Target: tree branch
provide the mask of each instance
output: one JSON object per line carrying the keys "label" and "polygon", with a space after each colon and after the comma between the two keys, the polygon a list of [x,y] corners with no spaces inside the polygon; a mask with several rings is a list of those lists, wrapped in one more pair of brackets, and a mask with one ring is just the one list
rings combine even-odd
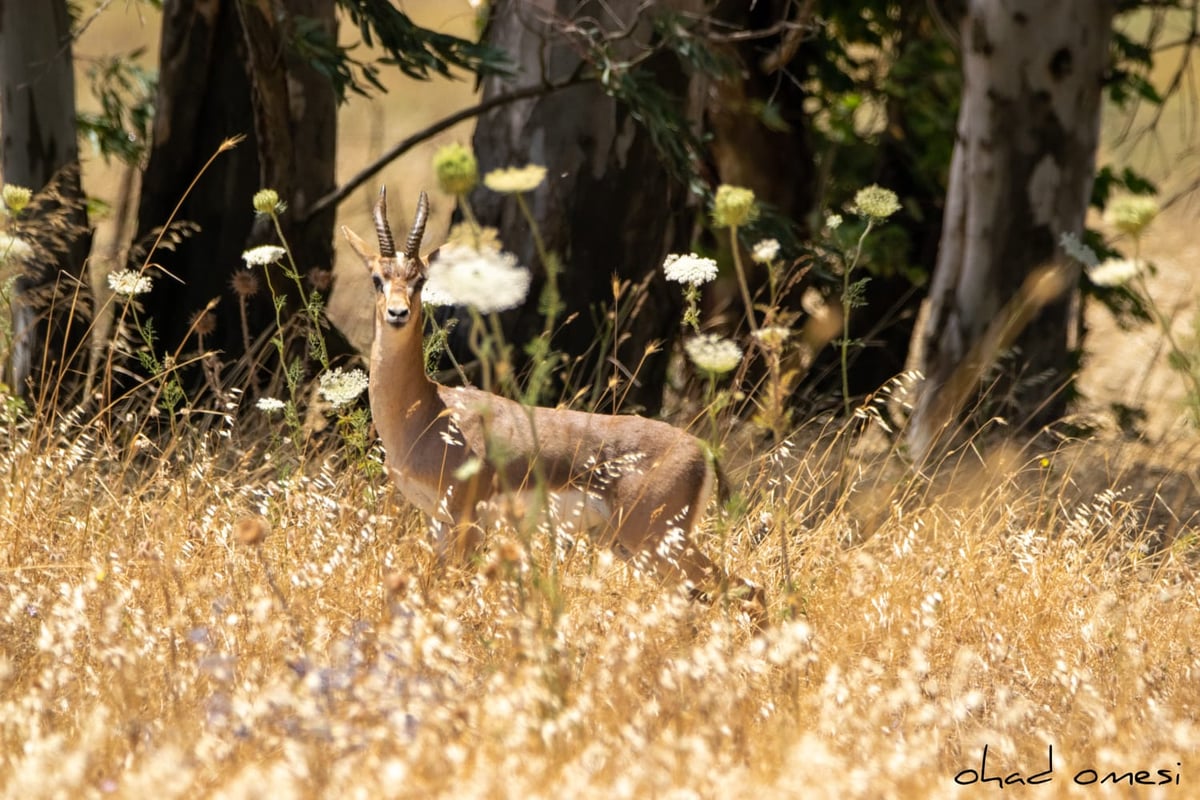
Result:
{"label": "tree branch", "polygon": [[342,185],[319,199],[302,213],[300,223],[307,222],[313,217],[331,207],[340,204],[344,199],[392,161],[422,142],[464,120],[483,114],[497,107],[525,99],[546,95],[589,80],[577,72],[560,83],[544,83],[523,87],[499,95],[450,115],[415,133],[393,146],[373,162],[361,170]]}

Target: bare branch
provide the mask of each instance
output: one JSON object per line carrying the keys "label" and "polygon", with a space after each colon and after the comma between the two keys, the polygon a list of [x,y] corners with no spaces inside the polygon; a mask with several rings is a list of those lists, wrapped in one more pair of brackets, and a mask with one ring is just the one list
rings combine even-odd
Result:
{"label": "bare branch", "polygon": [[415,133],[396,144],[336,189],[317,200],[300,215],[300,222],[306,222],[316,215],[331,207],[339,204],[349,195],[391,162],[419,144],[460,122],[485,113],[497,107],[529,98],[547,95],[565,88],[585,82],[588,78],[577,72],[565,80],[557,83],[544,83],[518,88],[452,114]]}

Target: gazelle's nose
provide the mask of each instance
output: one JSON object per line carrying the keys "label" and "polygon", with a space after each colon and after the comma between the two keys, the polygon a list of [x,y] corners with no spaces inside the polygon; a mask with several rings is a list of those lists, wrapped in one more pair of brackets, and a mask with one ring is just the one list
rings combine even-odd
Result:
{"label": "gazelle's nose", "polygon": [[397,326],[403,325],[409,320],[410,314],[410,310],[406,307],[400,308],[388,308],[386,311],[386,320],[389,324]]}

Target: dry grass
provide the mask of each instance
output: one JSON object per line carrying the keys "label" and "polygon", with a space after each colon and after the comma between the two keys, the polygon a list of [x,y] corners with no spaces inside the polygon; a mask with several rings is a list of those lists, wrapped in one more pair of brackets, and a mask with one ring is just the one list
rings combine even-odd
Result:
{"label": "dry grass", "polygon": [[[810,443],[750,457],[735,472],[740,491],[728,516],[710,515],[708,547],[731,567],[772,589],[774,627],[759,639],[727,608],[699,606],[583,543],[553,570],[545,543],[496,542],[477,569],[458,576],[438,573],[418,516],[332,456],[310,462],[307,477],[278,481],[270,464],[241,452],[237,435],[188,442],[169,457],[115,452],[99,432],[64,428],[48,445],[31,447],[23,431],[10,429],[0,444],[0,644],[0,781],[6,796],[261,796],[268,786],[275,796],[919,797],[961,794],[954,778],[989,746],[988,775],[1042,771],[1054,747],[1054,778],[1041,794],[1093,794],[1099,786],[1073,787],[1077,771],[1169,770],[1182,779],[1160,796],[1190,793],[1199,734],[1200,619],[1193,576],[1195,521],[1164,516],[1133,458],[1084,443],[1025,458],[1004,450],[946,468],[931,484],[908,480],[902,467],[856,444],[844,462],[837,432],[812,433]],[[1194,490],[1172,510],[1194,507]]]}
{"label": "dry grass", "polygon": [[[1067,443],[1044,453],[978,445],[925,480],[915,480],[873,432],[850,445],[838,430],[811,428],[775,451],[733,433],[735,499],[724,516],[710,508],[705,547],[730,569],[769,588],[773,627],[760,638],[730,608],[700,606],[584,543],[555,564],[546,541],[496,538],[478,566],[458,575],[438,571],[419,516],[331,447],[289,478],[261,451],[262,431],[230,427],[173,441],[164,455],[144,438],[122,449],[100,428],[65,422],[47,435],[11,424],[0,428],[0,792],[4,797],[432,797],[959,797],[991,792],[996,785],[959,787],[954,776],[978,766],[988,745],[988,777],[1044,771],[1053,745],[1053,780],[1026,795],[1179,797],[1195,794],[1200,705],[1200,611],[1195,587],[1197,480],[1192,451],[1174,455],[1112,440]],[[410,103],[389,99],[344,129],[343,175],[422,123]],[[1074,785],[1073,776],[1088,768],[1099,774],[1167,770],[1178,786]],[[425,182],[396,166],[380,180],[402,185]],[[423,105],[446,103],[445,85],[434,85]],[[366,201],[344,212],[365,218]]]}

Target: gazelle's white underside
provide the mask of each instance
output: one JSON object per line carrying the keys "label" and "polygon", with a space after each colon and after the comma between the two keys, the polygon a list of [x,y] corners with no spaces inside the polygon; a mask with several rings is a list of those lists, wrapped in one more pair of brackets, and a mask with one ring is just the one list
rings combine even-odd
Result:
{"label": "gazelle's white underside", "polygon": [[[530,523],[570,535],[601,530],[612,521],[613,508],[597,493],[575,488],[565,488],[548,492],[541,492],[531,489],[499,494],[476,504],[476,521],[484,531],[506,526],[521,527]],[[429,516],[436,527],[455,524],[448,508],[447,491],[452,491],[453,486],[439,493],[437,489],[422,482],[409,479],[400,471],[395,472],[396,481],[406,499]]]}
{"label": "gazelle's white underside", "polygon": [[563,534],[571,535],[599,530],[610,522],[612,510],[602,497],[592,492],[570,488],[549,492],[530,490],[501,494],[478,504],[477,513],[480,524],[486,529],[508,526],[520,526],[532,524]]}

